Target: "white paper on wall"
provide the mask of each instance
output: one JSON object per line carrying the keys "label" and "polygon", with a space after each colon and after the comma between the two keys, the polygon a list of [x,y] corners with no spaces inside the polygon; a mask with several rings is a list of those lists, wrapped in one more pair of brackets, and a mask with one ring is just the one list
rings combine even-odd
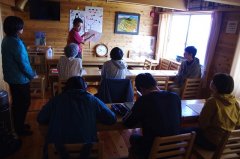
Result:
{"label": "white paper on wall", "polygon": [[85,9],[85,32],[88,32],[89,30],[93,30],[97,32],[102,33],[103,14],[103,8],[101,7],[92,7],[86,6]]}
{"label": "white paper on wall", "polygon": [[[83,20],[83,25],[85,22],[85,11],[77,10],[70,10],[70,17],[69,26],[69,30],[71,30],[73,26],[73,21],[75,18],[79,18]],[[84,34],[84,29],[85,31],[84,24],[79,33],[80,35]]]}
{"label": "white paper on wall", "polygon": [[85,39],[88,39],[89,37],[89,41],[91,41],[97,43],[101,38],[101,36],[102,34],[93,30],[88,30],[88,32],[86,33],[88,33],[85,37]]}

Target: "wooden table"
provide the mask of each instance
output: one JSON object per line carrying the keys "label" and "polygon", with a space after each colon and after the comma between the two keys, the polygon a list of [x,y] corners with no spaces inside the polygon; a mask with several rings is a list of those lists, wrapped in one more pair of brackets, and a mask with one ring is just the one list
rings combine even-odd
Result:
{"label": "wooden table", "polygon": [[[105,62],[111,59],[108,57],[94,57],[90,56],[84,57],[83,55],[83,59],[82,64],[84,66],[92,66],[101,67],[103,64]],[[143,66],[144,64],[145,59],[135,59],[127,58],[123,58],[123,59],[127,64],[129,66]],[[51,66],[56,66],[58,64],[59,58],[62,56],[53,56],[51,57],[46,57],[46,61],[48,69],[49,68],[51,68]],[[151,61],[153,64],[153,66],[157,66],[159,62],[156,60],[151,60]]]}
{"label": "wooden table", "polygon": [[[196,100],[183,100],[181,101],[182,115],[182,126],[185,127],[191,126],[193,125],[197,125],[198,119],[199,116],[205,102],[205,99],[198,99]],[[117,116],[117,122],[113,125],[107,126],[109,125],[98,124],[98,129],[99,131],[108,130],[119,130],[128,129],[122,123],[122,118],[121,116]],[[111,104],[107,104],[107,105],[110,109],[111,105]],[[137,127],[139,127],[138,125]]]}
{"label": "wooden table", "polygon": [[[192,126],[194,123],[195,125],[197,124],[199,115],[205,102],[205,99],[197,99],[195,100],[183,100],[181,101],[182,113],[182,125],[183,127]],[[129,129],[123,125],[122,122],[122,117],[117,115],[117,121],[115,124],[111,125],[105,125],[98,123],[97,125],[98,131],[107,131],[116,130],[120,130]],[[42,134],[46,135],[47,130],[47,126],[45,125],[40,125],[40,130]],[[107,105],[110,109],[111,105],[112,104],[108,104]],[[135,128],[140,127],[140,125],[139,125]],[[194,104],[195,106],[194,108],[193,106]],[[190,104],[191,106],[189,106]],[[200,109],[200,112],[199,111]]]}
{"label": "wooden table", "polygon": [[[143,73],[149,73],[153,75],[153,77],[161,77],[165,76],[170,77],[175,77],[177,73],[177,71],[175,70],[128,70],[127,75],[126,73],[126,78],[128,78],[132,80],[132,83],[134,83],[135,78],[138,74]],[[91,82],[100,82],[101,78],[101,70],[100,70],[96,67],[85,67],[83,70],[82,77],[86,80],[84,81]],[[49,84],[50,82],[51,91],[52,96],[53,94],[53,84],[54,82],[58,82],[58,73],[54,73],[50,71],[48,76]]]}

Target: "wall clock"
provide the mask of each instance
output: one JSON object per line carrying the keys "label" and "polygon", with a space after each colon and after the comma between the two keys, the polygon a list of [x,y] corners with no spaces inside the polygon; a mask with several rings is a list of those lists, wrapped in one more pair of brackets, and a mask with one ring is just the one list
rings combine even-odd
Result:
{"label": "wall clock", "polygon": [[102,57],[107,56],[108,50],[107,46],[104,44],[98,44],[96,47],[96,55],[100,57]]}

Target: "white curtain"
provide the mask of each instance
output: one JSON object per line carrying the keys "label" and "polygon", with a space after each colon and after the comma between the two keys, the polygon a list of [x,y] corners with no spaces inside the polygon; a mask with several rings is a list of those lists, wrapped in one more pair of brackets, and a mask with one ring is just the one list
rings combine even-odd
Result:
{"label": "white curtain", "polygon": [[233,62],[231,70],[231,73],[230,73],[234,80],[234,89],[233,93],[236,97],[240,98],[240,81],[239,83],[240,77],[240,33],[239,36],[238,41],[235,53]]}
{"label": "white curtain", "polygon": [[158,59],[166,57],[166,48],[168,39],[169,27],[170,29],[169,25],[171,21],[172,15],[173,14],[165,13],[164,14],[160,14],[159,17],[158,34],[157,38],[156,51],[156,60],[160,60]]}
{"label": "white curtain", "polygon": [[207,47],[205,59],[204,66],[202,72],[203,73],[202,76],[203,81],[202,86],[205,88],[207,84],[207,79],[209,71],[214,54],[218,39],[221,25],[222,21],[222,12],[213,12],[212,15],[212,24],[210,33]]}

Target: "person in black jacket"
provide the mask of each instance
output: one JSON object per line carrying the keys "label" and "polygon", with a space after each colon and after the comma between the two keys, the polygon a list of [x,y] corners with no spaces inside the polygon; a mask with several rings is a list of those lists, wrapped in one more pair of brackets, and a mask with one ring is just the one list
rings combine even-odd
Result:
{"label": "person in black jacket", "polygon": [[123,121],[124,125],[128,127],[132,127],[138,124],[141,124],[142,130],[143,135],[133,134],[130,138],[131,149],[130,150],[138,156],[146,159],[149,154],[154,138],[158,136],[167,136],[179,134],[180,129],[181,115],[181,101],[178,95],[174,93],[166,91],[162,91],[158,88],[155,80],[151,74],[148,73],[138,74],[135,80],[136,89],[143,95],[139,98],[138,98],[130,112],[124,116]]}

